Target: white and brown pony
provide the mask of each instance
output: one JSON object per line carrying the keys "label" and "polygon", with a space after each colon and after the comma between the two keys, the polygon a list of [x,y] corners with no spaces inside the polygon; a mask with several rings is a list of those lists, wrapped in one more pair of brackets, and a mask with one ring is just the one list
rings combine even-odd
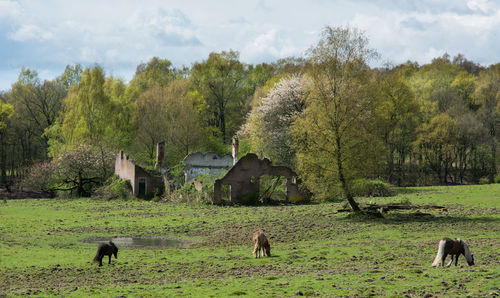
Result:
{"label": "white and brown pony", "polygon": [[452,263],[455,257],[455,267],[458,263],[458,258],[462,253],[467,260],[468,265],[474,265],[474,257],[471,253],[466,243],[462,240],[458,238],[454,239],[446,238],[440,239],[438,251],[433,263],[432,262],[432,266],[439,266],[440,262],[442,267],[448,254],[451,255],[451,260],[445,267],[449,267]]}
{"label": "white and brown pony", "polygon": [[255,232],[252,239],[254,244],[254,247],[253,254],[255,258],[262,256],[265,254],[270,257],[270,245],[267,238],[264,234],[262,230],[258,230],[260,231]]}

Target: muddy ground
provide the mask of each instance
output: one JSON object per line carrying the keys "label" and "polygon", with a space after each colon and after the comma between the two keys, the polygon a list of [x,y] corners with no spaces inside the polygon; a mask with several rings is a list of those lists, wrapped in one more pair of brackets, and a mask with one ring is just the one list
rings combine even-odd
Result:
{"label": "muddy ground", "polygon": [[[432,296],[494,296],[499,294],[500,274],[500,209],[495,207],[474,207],[458,204],[446,204],[446,210],[413,210],[387,213],[383,219],[337,213],[343,203],[314,204],[297,206],[223,207],[195,204],[179,204],[130,201],[103,201],[83,199],[69,201],[54,199],[10,201],[0,207],[0,214],[4,220],[0,225],[1,258],[0,275],[0,294],[12,295],[71,296],[211,296],[215,297],[236,295],[259,296]],[[96,250],[95,244],[80,242],[88,237],[125,236],[147,236],[181,239],[190,243],[184,247],[141,248],[121,247],[117,260],[108,265],[106,256],[103,268],[91,262]],[[458,267],[442,268],[431,268],[439,239],[445,237],[461,237],[468,243],[476,259],[476,266],[467,266],[464,257],[460,257]],[[256,229],[263,229],[269,237],[272,257],[253,259],[251,236]]]}

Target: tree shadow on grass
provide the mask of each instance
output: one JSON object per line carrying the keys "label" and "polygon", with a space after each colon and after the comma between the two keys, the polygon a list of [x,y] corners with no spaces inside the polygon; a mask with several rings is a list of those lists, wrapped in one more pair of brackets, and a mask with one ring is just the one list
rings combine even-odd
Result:
{"label": "tree shadow on grass", "polygon": [[402,195],[407,194],[420,193],[418,192],[423,193],[427,191],[420,189],[413,189],[402,187],[396,187],[392,189],[395,191],[396,195]]}
{"label": "tree shadow on grass", "polygon": [[411,222],[417,222],[422,223],[426,222],[447,223],[462,223],[466,222],[475,223],[500,223],[500,217],[482,216],[478,217],[456,216],[436,216],[432,214],[417,211],[415,212],[406,213],[392,212],[388,214],[380,215],[380,213],[351,213],[345,216],[343,220],[359,222],[376,222],[384,224],[401,224]]}
{"label": "tree shadow on grass", "polygon": [[477,223],[500,223],[500,218],[492,217],[488,216],[478,217],[456,216],[435,216],[431,214],[425,213],[421,213],[417,212],[415,213],[403,214],[399,214],[395,213],[390,215],[385,215],[383,222],[390,224],[396,223],[419,222],[427,222],[450,223],[455,223],[459,222],[464,223],[464,222]]}

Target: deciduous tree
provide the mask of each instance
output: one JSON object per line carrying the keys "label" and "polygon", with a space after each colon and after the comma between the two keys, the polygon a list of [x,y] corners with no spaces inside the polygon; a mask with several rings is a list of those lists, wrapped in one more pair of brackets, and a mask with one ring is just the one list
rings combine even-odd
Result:
{"label": "deciduous tree", "polygon": [[353,196],[351,189],[351,184],[354,179],[371,172],[376,161],[377,149],[377,144],[375,139],[369,131],[373,118],[373,109],[374,97],[369,86],[370,72],[366,62],[377,54],[368,47],[368,40],[362,33],[355,29],[326,27],[323,31],[322,38],[317,45],[311,48],[308,53],[310,65],[308,73],[311,79],[311,91],[306,100],[306,108],[302,116],[295,121],[293,132],[295,139],[295,148],[297,152],[298,167],[305,182],[313,192],[326,194],[339,183],[352,210],[356,211],[360,209]]}
{"label": "deciduous tree", "polygon": [[303,110],[305,106],[305,101],[308,92],[303,82],[303,78],[299,76],[293,76],[281,79],[268,93],[265,97],[261,98],[259,104],[253,108],[248,117],[247,122],[240,133],[250,139],[253,152],[258,152],[271,159],[274,163],[289,166],[295,167],[295,152],[292,147],[293,140],[290,131],[292,125],[295,119]]}
{"label": "deciduous tree", "polygon": [[[193,82],[193,89],[200,95],[207,107],[206,121],[208,125],[215,127],[220,131],[223,143],[227,142],[241,124],[243,117],[241,110],[247,96],[241,92],[244,91],[245,68],[243,64],[239,62],[239,52],[232,51],[217,53],[211,53],[206,61],[199,63],[195,63],[191,72],[191,78]],[[230,120],[227,116],[232,111],[232,124],[228,125]]]}

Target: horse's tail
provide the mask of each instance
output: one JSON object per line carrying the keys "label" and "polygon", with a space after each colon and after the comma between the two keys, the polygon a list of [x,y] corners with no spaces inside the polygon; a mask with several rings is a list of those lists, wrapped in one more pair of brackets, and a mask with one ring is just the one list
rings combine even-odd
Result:
{"label": "horse's tail", "polygon": [[439,266],[439,263],[442,262],[442,258],[444,254],[445,250],[446,241],[445,240],[441,240],[439,243],[439,246],[437,254],[434,260],[434,261],[431,266]]}
{"label": "horse's tail", "polygon": [[99,246],[97,250],[97,252],[93,260],[93,262],[99,262],[99,257],[101,253],[102,247],[103,246]]}

